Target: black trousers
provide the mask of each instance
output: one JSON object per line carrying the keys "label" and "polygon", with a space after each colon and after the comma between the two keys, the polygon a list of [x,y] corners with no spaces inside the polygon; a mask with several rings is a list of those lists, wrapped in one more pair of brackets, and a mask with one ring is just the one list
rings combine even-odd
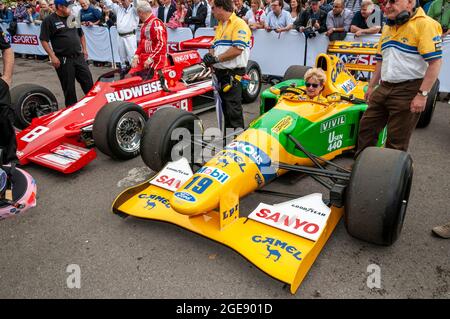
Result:
{"label": "black trousers", "polygon": [[228,84],[233,84],[230,90],[224,93],[220,88],[219,93],[222,102],[222,109],[224,114],[225,124],[225,128],[244,128],[244,123],[242,103],[242,88],[241,83],[235,80],[233,81],[230,79],[235,75],[239,75],[243,76],[245,73],[245,68],[241,68],[237,69],[229,70],[217,69],[213,69],[217,77],[220,87],[224,88],[223,87]]}
{"label": "black trousers", "polygon": [[93,85],[93,81],[91,73],[85,60],[83,54],[73,57],[63,57],[57,56],[61,64],[56,70],[59,79],[61,84],[65,99],[65,103],[66,107],[75,104],[78,100],[76,94],[75,79],[77,80],[85,94],[91,89]]}
{"label": "black trousers", "polygon": [[13,125],[13,111],[11,107],[11,100],[10,96],[9,87],[7,83],[0,78],[0,147],[3,152],[3,158],[0,158],[0,163],[8,163],[17,160],[16,154],[16,150],[17,146],[15,133]]}

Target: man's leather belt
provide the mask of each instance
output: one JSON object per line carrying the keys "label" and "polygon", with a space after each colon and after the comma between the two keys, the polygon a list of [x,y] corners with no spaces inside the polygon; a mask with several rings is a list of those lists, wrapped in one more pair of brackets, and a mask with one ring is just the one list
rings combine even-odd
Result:
{"label": "man's leather belt", "polygon": [[137,32],[134,30],[133,31],[125,33],[119,33],[118,32],[119,36],[124,37],[129,35],[133,35]]}

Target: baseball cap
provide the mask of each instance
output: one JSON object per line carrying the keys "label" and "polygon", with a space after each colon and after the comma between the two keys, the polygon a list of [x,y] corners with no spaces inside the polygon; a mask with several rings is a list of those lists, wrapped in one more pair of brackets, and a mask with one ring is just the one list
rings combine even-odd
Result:
{"label": "baseball cap", "polygon": [[72,0],[55,0],[54,2],[55,6],[58,5],[68,6],[72,5],[74,1]]}

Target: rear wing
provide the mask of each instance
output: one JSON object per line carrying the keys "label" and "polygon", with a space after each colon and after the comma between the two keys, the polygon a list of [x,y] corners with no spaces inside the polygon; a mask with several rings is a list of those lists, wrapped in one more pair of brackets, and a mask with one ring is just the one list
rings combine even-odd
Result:
{"label": "rear wing", "polygon": [[359,42],[337,41],[333,41],[329,44],[327,53],[329,54],[338,56],[345,65],[348,70],[356,71],[371,72],[375,72],[375,63],[376,65],[375,56],[377,51],[378,43],[372,42]]}

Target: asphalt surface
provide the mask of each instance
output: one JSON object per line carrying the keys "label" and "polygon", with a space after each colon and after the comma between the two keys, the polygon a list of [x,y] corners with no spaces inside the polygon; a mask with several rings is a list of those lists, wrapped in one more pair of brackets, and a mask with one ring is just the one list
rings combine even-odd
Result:
{"label": "asphalt surface", "polygon": [[[365,243],[350,237],[341,221],[295,295],[291,295],[284,284],[266,275],[231,249],[170,224],[132,218],[122,219],[111,213],[110,205],[121,190],[149,176],[150,172],[139,157],[126,162],[115,161],[100,153],[95,161],[77,173],[67,176],[33,164],[25,168],[36,179],[38,187],[38,206],[24,215],[0,221],[0,298],[450,298],[450,241],[431,236],[431,227],[450,221],[450,207],[448,203],[450,184],[448,169],[450,165],[450,105],[439,102],[430,127],[414,131],[410,148],[414,163],[414,177],[410,201],[402,235],[392,247],[380,247]],[[63,99],[61,89],[55,73],[48,62],[20,59],[16,59],[14,85],[29,83],[44,85],[56,94],[61,106]],[[302,195],[325,190],[310,179],[293,174],[288,174],[268,186],[268,189]],[[243,201],[241,210],[250,212],[260,201],[273,204],[287,199],[257,194]],[[69,289],[67,285],[68,276],[67,267],[73,264],[79,265],[81,273],[81,287]],[[378,265],[381,272],[381,288],[367,287],[368,266],[373,264]],[[245,118],[247,124],[258,115],[258,102],[245,106]],[[200,115],[206,127],[215,125],[215,113],[211,111]],[[109,69],[92,67],[94,78]],[[345,158],[339,161],[347,164],[351,159]]]}

